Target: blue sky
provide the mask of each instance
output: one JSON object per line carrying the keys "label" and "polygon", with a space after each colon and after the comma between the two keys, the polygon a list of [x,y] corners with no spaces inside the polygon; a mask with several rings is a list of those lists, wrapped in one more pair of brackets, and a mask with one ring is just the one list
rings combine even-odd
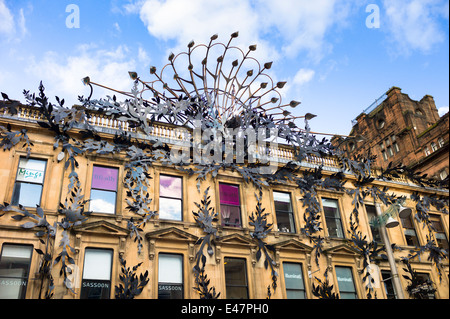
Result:
{"label": "blue sky", "polygon": [[[160,69],[165,65],[170,52],[178,53],[185,50],[188,42],[207,43],[213,34],[219,34],[218,41],[227,42],[231,33],[239,30],[239,36],[233,43],[245,49],[252,44],[259,45],[255,55],[261,62],[274,61],[270,76],[277,81],[288,81],[282,92],[287,104],[292,99],[303,102],[295,111],[298,116],[308,112],[318,115],[309,123],[313,131],[347,135],[351,129],[351,120],[392,86],[398,86],[413,99],[419,100],[426,94],[432,95],[440,112],[449,111],[449,0],[276,0],[115,0],[111,1],[65,0],[0,0],[0,91],[8,94],[10,98],[23,101],[23,88],[35,92],[42,79],[50,97],[57,95],[69,103],[75,103],[78,95],[88,95],[90,90],[81,83],[81,78],[89,75],[93,81],[122,90],[130,90],[132,83],[127,72],[136,70],[142,79],[151,79],[148,69],[154,65]],[[66,12],[66,8],[73,3],[79,8],[79,28],[68,28],[66,21],[73,11]],[[379,26],[370,29],[366,22],[368,17],[379,17]],[[105,92],[97,89],[95,97],[104,96]]]}

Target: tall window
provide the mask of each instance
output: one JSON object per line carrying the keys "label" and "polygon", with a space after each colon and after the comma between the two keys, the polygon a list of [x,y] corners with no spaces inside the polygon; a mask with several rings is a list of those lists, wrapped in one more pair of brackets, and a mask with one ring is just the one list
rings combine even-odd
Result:
{"label": "tall window", "polygon": [[381,271],[382,277],[387,298],[388,299],[396,299],[396,295],[394,285],[393,285],[391,272],[387,271]]}
{"label": "tall window", "polygon": [[355,287],[351,268],[349,267],[340,267],[336,266],[335,268],[337,279],[340,297],[342,299],[358,299]]}
{"label": "tall window", "polygon": [[431,154],[429,149],[427,145],[425,148],[424,146],[424,152],[426,156],[430,155]]}
{"label": "tall window", "polygon": [[381,143],[380,146],[382,156],[384,160],[387,160],[388,159],[384,144],[385,143]]}
{"label": "tall window", "polygon": [[276,216],[278,226],[278,230],[284,232],[288,232],[295,233],[295,227],[293,211],[291,203],[291,198],[290,194],[286,193],[278,192],[273,192],[275,206]]}
{"label": "tall window", "polygon": [[182,207],[182,178],[173,176],[164,175],[160,175],[160,187],[159,210],[159,218],[163,219],[182,221],[182,215],[183,210]]}
{"label": "tall window", "polygon": [[158,280],[158,299],[183,299],[183,257],[182,255],[159,253]]}
{"label": "tall window", "polygon": [[399,146],[396,140],[396,136],[394,135],[391,136],[392,142],[392,144],[395,151],[397,154],[400,150],[399,149]]}
{"label": "tall window", "polygon": [[432,152],[438,151],[436,150],[438,149],[437,146],[435,142],[432,142],[431,145]]}
{"label": "tall window", "polygon": [[410,216],[409,216],[405,218],[401,218],[401,222],[404,229],[404,233],[407,245],[412,246],[420,246],[416,231],[413,222],[411,214]]}
{"label": "tall window", "polygon": [[106,249],[87,248],[85,251],[83,274],[80,298],[83,299],[110,299],[111,283],[111,275],[113,251]]}
{"label": "tall window", "polygon": [[248,284],[247,279],[246,260],[237,258],[230,258],[226,257],[225,259],[224,257],[225,269],[226,295],[227,299],[248,299]]}
{"label": "tall window", "polygon": [[344,238],[344,235],[342,225],[341,218],[338,206],[338,201],[334,199],[322,198],[322,203],[327,225],[328,233],[330,237],[340,238]]}
{"label": "tall window", "polygon": [[4,244],[2,248],[0,259],[0,299],[23,299],[25,298],[31,261],[33,246],[23,245]]}
{"label": "tall window", "polygon": [[[382,243],[382,239],[380,233],[380,228],[379,228],[376,226],[370,224],[370,227],[372,235],[373,240],[377,242],[378,243]],[[369,223],[371,220],[375,220],[377,217],[376,209],[374,205],[370,205],[366,204],[365,206],[368,217]]]}
{"label": "tall window", "polygon": [[222,226],[228,226],[241,227],[240,201],[239,186],[221,183],[219,184],[220,202],[220,208],[222,220]]}
{"label": "tall window", "polygon": [[306,299],[305,287],[302,273],[302,269],[301,264],[297,263],[283,263],[283,267],[286,289],[287,299]]}
{"label": "tall window", "polygon": [[439,137],[438,141],[439,147],[445,146],[444,145],[445,143],[443,138],[441,137]]}
{"label": "tall window", "polygon": [[94,166],[93,169],[92,181],[90,199],[90,210],[94,212],[99,213],[115,214],[116,208],[117,189],[118,179],[118,169],[99,166]]}
{"label": "tall window", "polygon": [[444,249],[449,249],[449,245],[448,240],[441,222],[440,217],[439,215],[433,214],[428,214],[430,215],[430,219],[435,230],[435,235],[437,242],[439,248]]}
{"label": "tall window", "polygon": [[20,158],[13,192],[12,203],[14,205],[20,204],[26,207],[36,207],[36,205],[40,205],[44,180],[46,165],[46,161],[43,160]]}

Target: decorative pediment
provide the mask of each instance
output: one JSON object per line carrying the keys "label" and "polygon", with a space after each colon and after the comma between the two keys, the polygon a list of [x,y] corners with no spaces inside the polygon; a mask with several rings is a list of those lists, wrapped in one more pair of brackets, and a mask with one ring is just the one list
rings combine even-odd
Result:
{"label": "decorative pediment", "polygon": [[104,220],[100,220],[95,222],[85,223],[74,227],[73,229],[75,233],[81,233],[81,234],[85,233],[101,235],[105,235],[121,237],[125,237],[129,235],[129,230],[118,226],[114,224]]}
{"label": "decorative pediment", "polygon": [[358,251],[352,247],[346,244],[342,244],[326,249],[323,250],[323,253],[329,255],[338,255],[355,256],[359,256]]}
{"label": "decorative pediment", "polygon": [[284,241],[274,244],[273,245],[276,250],[294,250],[302,252],[309,253],[314,249],[310,246],[303,243],[296,239],[290,239],[285,241]]}
{"label": "decorative pediment", "polygon": [[190,242],[196,242],[198,239],[198,237],[175,227],[170,227],[147,233],[145,236],[147,240],[166,240]]}
{"label": "decorative pediment", "polygon": [[254,245],[256,248],[256,245],[252,240],[250,237],[248,237],[235,233],[233,234],[221,237],[217,240],[216,241],[216,245],[237,245],[253,247]]}

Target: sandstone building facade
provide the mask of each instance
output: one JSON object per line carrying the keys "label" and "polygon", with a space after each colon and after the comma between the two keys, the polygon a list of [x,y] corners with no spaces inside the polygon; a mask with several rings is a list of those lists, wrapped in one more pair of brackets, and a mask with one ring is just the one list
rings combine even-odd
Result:
{"label": "sandstone building facade", "polygon": [[419,101],[413,100],[398,87],[391,87],[379,100],[366,110],[356,117],[353,123],[353,127],[350,136],[362,136],[364,140],[360,141],[349,139],[345,141],[335,139],[335,144],[341,144],[348,155],[352,156],[371,153],[377,156],[376,165],[380,167],[387,167],[391,161],[393,165],[404,165],[416,171],[438,180],[444,180],[449,174],[449,117],[448,112],[440,118],[433,97],[427,94]]}
{"label": "sandstone building facade", "polygon": [[[379,256],[372,260],[374,284],[371,296],[381,299],[405,297],[413,298],[402,259],[426,246],[432,234],[440,248],[448,252],[449,220],[447,208],[430,205],[427,214],[435,227],[432,233],[414,216],[421,198],[448,198],[448,190],[422,187],[402,176],[391,180],[375,179],[364,187],[388,188],[390,193],[406,198],[405,205],[413,210],[413,215],[403,220],[393,215],[400,225],[393,228],[378,228],[370,223],[376,217],[376,204],[385,212],[390,208],[369,194],[358,207],[359,225],[357,231],[352,228],[355,221],[350,218],[355,208],[354,199],[356,176],[344,170],[345,189],[317,188],[320,228],[315,243],[302,231],[307,225],[308,208],[306,196],[295,182],[274,183],[262,189],[261,205],[265,210],[267,222],[274,227],[263,240],[273,248],[269,252],[276,273],[276,290],[273,285],[271,267],[266,266],[264,257],[258,256],[258,242],[251,236],[256,230],[251,218],[258,206],[257,189],[234,170],[219,170],[215,176],[208,175],[197,190],[196,176],[157,161],[145,169],[145,180],[150,200],[148,206],[158,213],[144,224],[129,208],[131,199],[129,159],[125,151],[82,152],[75,157],[79,185],[75,186],[68,155],[79,152],[74,141],[70,148],[55,144],[54,134],[37,123],[43,119],[40,109],[29,106],[17,106],[18,113],[13,116],[3,109],[0,118],[4,151],[0,152],[0,239],[0,298],[42,299],[49,287],[53,286],[52,299],[115,298],[115,286],[122,284],[120,258],[126,260],[128,268],[140,263],[137,274],[148,272],[148,283],[136,298],[144,299],[169,298],[199,298],[194,268],[200,248],[199,240],[206,235],[195,219],[205,190],[209,188],[210,204],[219,215],[212,224],[218,231],[210,252],[205,253],[205,268],[210,284],[220,294],[219,298],[266,298],[270,286],[270,297],[276,299],[294,298],[301,299],[317,299],[314,288],[327,279],[340,298],[363,299],[368,297],[364,261],[367,257],[352,242],[358,230],[367,243],[376,242],[382,247],[380,232],[386,230],[389,241],[397,246],[393,253],[397,275],[402,291],[396,291],[393,282],[393,270],[387,260]],[[439,270],[428,252],[408,259],[418,278],[426,278],[435,289],[424,297],[443,299],[449,298],[449,268],[448,257],[440,261]],[[421,133],[428,128],[425,122],[434,123],[440,119],[431,111],[432,100],[428,97],[418,104],[425,115],[417,115],[412,108],[407,115],[418,122],[405,123],[400,136],[396,133],[398,146],[416,142],[415,129],[404,129],[414,124]],[[299,164],[298,176],[322,167],[323,178],[331,177],[342,169],[334,157],[309,157]],[[112,143],[122,129],[104,115],[100,114],[89,120],[104,140]],[[180,142],[173,125],[153,123],[155,135],[172,147]],[[93,213],[77,220],[83,213],[73,210],[71,217],[62,210],[73,204],[69,199],[83,200],[90,199],[85,208]],[[280,144],[277,155],[280,168],[294,160],[292,148]],[[388,130],[396,131],[389,123],[390,109],[386,107],[370,121],[375,125],[384,119]],[[32,145],[23,141],[7,146],[14,138],[11,134],[24,130]],[[71,137],[83,139],[83,129],[73,127]],[[375,129],[362,122],[357,128],[366,134]],[[44,224],[44,217],[53,233],[38,234]],[[398,99],[402,96],[396,88],[388,93],[389,99]],[[41,274],[43,266],[49,266],[52,282]],[[68,228],[63,225],[69,219],[77,222]],[[417,161],[420,156],[411,151],[410,157]],[[63,269],[72,269],[66,276],[61,273]],[[65,256],[66,268],[62,267],[63,258],[57,256]],[[140,230],[130,227],[135,222]],[[51,257],[49,262],[43,253]]]}

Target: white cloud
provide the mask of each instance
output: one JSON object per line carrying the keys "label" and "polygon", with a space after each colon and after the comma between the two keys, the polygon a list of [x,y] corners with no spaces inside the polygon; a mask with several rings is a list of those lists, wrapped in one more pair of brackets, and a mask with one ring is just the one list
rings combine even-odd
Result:
{"label": "white cloud", "polygon": [[439,24],[439,18],[448,19],[448,13],[444,13],[448,8],[448,0],[383,0],[386,14],[386,26],[391,37],[392,46],[391,50],[395,55],[404,54],[408,54],[413,50],[417,50],[426,53],[433,49],[434,46],[445,40],[445,32]]}
{"label": "white cloud", "polygon": [[[94,82],[119,90],[129,91],[132,85],[132,81],[128,78],[128,71],[135,70],[137,65],[135,59],[128,48],[122,45],[110,51],[98,48],[94,45],[85,44],[78,47],[73,55],[67,56],[53,52],[46,52],[43,58],[39,60],[31,59],[30,64],[26,71],[30,75],[43,81],[44,86],[51,97],[57,95],[67,101],[66,106],[76,103],[78,95],[88,96],[90,92],[88,88],[83,85],[81,79],[87,76]],[[93,98],[103,97],[107,94],[112,96],[113,92],[104,90],[100,88],[94,88],[94,93]]]}
{"label": "white cloud", "polygon": [[[180,0],[141,0],[126,6],[127,12],[135,12],[139,9],[140,17],[151,35],[162,40],[175,40],[174,52],[185,50],[188,42],[193,39],[196,43],[207,43],[212,35],[218,33],[220,41],[227,42],[230,34],[236,31],[240,31],[240,37],[233,42],[242,47],[258,43],[257,58],[275,60],[283,56],[295,57],[302,51],[309,53],[309,57],[317,63],[330,48],[325,39],[327,33],[335,24],[342,24],[349,12],[349,1],[325,0],[317,0],[313,2],[306,0],[258,0],[254,1],[248,0],[194,0],[190,1]],[[263,38],[269,33],[274,42],[269,42]]]}
{"label": "white cloud", "polygon": [[439,116],[441,116],[441,117],[447,113],[449,112],[449,106],[442,106],[444,107],[440,107],[438,110]]}
{"label": "white cloud", "polygon": [[299,70],[294,77],[293,82],[295,84],[299,86],[301,86],[311,81],[313,78],[315,74],[315,71],[311,69],[305,69],[303,68]]}
{"label": "white cloud", "polygon": [[14,18],[11,12],[6,5],[4,1],[5,0],[0,0],[0,22],[1,20],[0,27],[0,34],[2,34],[8,36],[12,35],[15,31],[15,25]]}

